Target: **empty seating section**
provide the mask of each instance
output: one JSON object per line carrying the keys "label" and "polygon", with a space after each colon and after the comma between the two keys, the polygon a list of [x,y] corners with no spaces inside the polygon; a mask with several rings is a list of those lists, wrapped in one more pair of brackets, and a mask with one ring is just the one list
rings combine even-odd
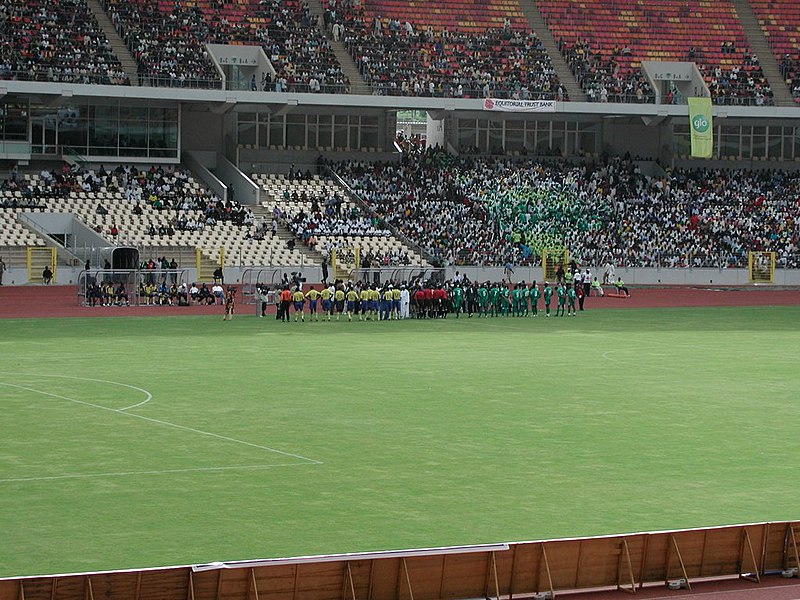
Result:
{"label": "empty seating section", "polygon": [[44,246],[45,244],[41,238],[22,225],[18,220],[17,213],[29,210],[25,208],[0,208],[0,247],[14,246],[18,247],[33,246]]}
{"label": "empty seating section", "polygon": [[240,0],[236,2],[224,2],[217,0],[103,0],[106,10],[139,64],[139,78],[143,84],[185,87],[221,87],[221,80],[203,46],[208,43],[261,45],[276,71],[275,75],[256,81],[256,89],[268,91],[299,91],[345,93],[350,83],[343,74],[330,45],[317,26],[317,20],[299,0]]}
{"label": "empty seating section", "polygon": [[[424,10],[415,2],[394,0],[390,2],[375,2],[355,6],[341,2],[328,4],[325,20],[335,39],[341,38],[374,93],[388,95],[472,98],[491,97],[526,99],[567,99],[547,53],[538,37],[526,28],[517,3],[505,5],[491,3],[479,9],[473,2],[453,2],[442,9]],[[469,15],[459,21],[455,15]]]}
{"label": "empty seating section", "polygon": [[301,243],[327,256],[332,249],[359,247],[362,257],[370,256],[387,265],[407,264],[416,266],[426,264],[421,256],[401,242],[381,223],[374,217],[367,216],[340,188],[330,181],[315,176],[310,179],[290,179],[281,174],[252,174],[253,178],[268,197],[262,203]]}
{"label": "empty seating section", "polygon": [[408,21],[419,28],[428,28],[473,34],[481,34],[487,29],[498,29],[508,26],[522,29],[527,28],[527,23],[517,0],[444,0],[440,2],[432,3],[426,0],[366,0],[363,4],[365,17],[369,19],[381,19],[386,26],[391,18],[403,22]]}
{"label": "empty seating section", "polygon": [[71,83],[124,84],[129,83],[118,59],[111,51],[111,45],[84,0],[0,0],[0,79],[67,82]]}
{"label": "empty seating section", "polygon": [[598,0],[535,0],[581,85],[596,100],[601,100],[600,95],[610,82],[616,86],[638,77],[641,61],[652,60],[679,61],[695,61],[702,71],[717,104],[772,104],[772,93],[757,60],[750,55],[746,36],[731,0],[640,0],[635,3]]}
{"label": "empty seating section", "polygon": [[800,4],[795,0],[749,0],[778,63],[783,77],[789,85],[796,103],[800,103]]}

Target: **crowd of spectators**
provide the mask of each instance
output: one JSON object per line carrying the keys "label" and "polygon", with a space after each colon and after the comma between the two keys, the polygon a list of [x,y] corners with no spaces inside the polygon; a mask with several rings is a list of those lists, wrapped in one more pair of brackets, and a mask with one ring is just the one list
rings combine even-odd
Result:
{"label": "crowd of spectators", "polygon": [[655,103],[655,93],[640,69],[624,67],[618,59],[628,54],[630,50],[625,47],[614,49],[611,56],[605,57],[601,52],[593,52],[591,44],[586,40],[570,44],[560,40],[559,47],[574,75],[590,102],[622,102]]}
{"label": "crowd of spectators", "polygon": [[522,99],[568,99],[542,43],[535,34],[510,25],[498,28],[488,28],[481,33],[469,33],[417,26],[409,21],[368,15],[361,4],[343,0],[328,3],[324,21],[327,30],[334,39],[343,41],[359,68],[360,72],[375,94],[383,95],[470,98],[492,97]]}
{"label": "crowd of spectators", "polygon": [[[133,166],[120,166],[110,172],[101,167],[97,172],[88,171],[84,177],[95,188],[105,187],[109,191],[120,191],[132,206],[131,211],[145,222],[150,211],[169,211],[172,215],[167,224],[155,225],[151,223],[147,229],[149,235],[171,236],[177,231],[191,231],[221,223],[229,222],[240,227],[249,227],[253,222],[253,215],[250,209],[231,199],[224,201],[207,189],[191,185],[191,175],[188,170],[157,166],[141,170]],[[98,215],[102,206],[98,206]]]}
{"label": "crowd of spectators", "polygon": [[784,80],[789,86],[795,103],[800,105],[800,48],[798,55],[795,59],[790,54],[786,54],[779,62],[779,69]]}
{"label": "crowd of spectators", "polygon": [[[60,169],[42,169],[37,179],[20,178],[15,171],[0,186],[0,190],[21,191],[21,199],[7,199],[8,207],[43,207],[49,198],[65,198],[74,193],[94,194],[101,191],[122,194],[129,205],[132,214],[140,219],[142,229],[149,235],[173,236],[176,231],[191,231],[227,222],[240,227],[248,227],[253,224],[253,215],[250,209],[233,200],[224,201],[208,190],[192,184],[191,173],[187,170],[166,166],[153,166],[148,169],[140,169],[133,165],[120,166],[108,171],[103,165],[94,170],[64,163]],[[98,220],[94,225],[95,231],[116,237],[120,235],[119,226],[101,199],[93,210]],[[152,214],[169,210],[170,218],[155,225],[150,218]]]}
{"label": "crowd of spectators", "polygon": [[112,52],[110,43],[84,0],[58,0],[51,2],[43,0],[0,0],[0,79],[8,79],[34,81],[49,81],[86,84],[129,84],[128,79],[118,59]]}
{"label": "crowd of spectators", "polygon": [[349,82],[339,66],[329,42],[319,29],[316,16],[298,0],[250,0],[234,3],[212,0],[197,3],[178,0],[168,5],[141,0],[103,0],[107,12],[139,64],[139,79],[142,84],[182,87],[221,87],[221,80],[204,47],[208,43],[261,45],[275,70],[274,74],[265,72],[251,83],[252,90],[345,93],[349,87]]}
{"label": "crowd of spectators", "polygon": [[471,157],[456,159],[432,148],[420,159],[391,163],[346,162],[336,169],[388,224],[404,233],[444,264],[538,264],[542,248],[565,247],[582,263],[599,265],[611,260],[614,264],[638,267],[710,267],[746,266],[748,250],[777,251],[779,265],[800,266],[800,234],[797,225],[800,214],[800,174],[773,171],[675,170],[654,178],[643,175],[634,161],[618,158],[592,163],[547,162]]}
{"label": "crowd of spectators", "polygon": [[743,64],[730,67],[714,66],[698,63],[698,67],[702,74],[709,88],[713,103],[721,105],[743,105],[770,106],[774,104],[774,95],[770,85],[761,67],[758,56],[746,50],[742,56]]}

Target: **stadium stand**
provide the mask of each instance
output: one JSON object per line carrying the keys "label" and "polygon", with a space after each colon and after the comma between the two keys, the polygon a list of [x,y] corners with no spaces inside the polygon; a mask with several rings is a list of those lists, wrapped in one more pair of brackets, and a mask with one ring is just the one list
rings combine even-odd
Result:
{"label": "stadium stand", "polygon": [[800,191],[800,175],[782,172],[729,170],[676,170],[659,177],[643,176],[634,162],[619,158],[604,162],[581,164],[477,158],[454,159],[442,153],[428,150],[423,159],[394,164],[343,163],[335,168],[383,218],[446,264],[535,264],[542,247],[565,247],[583,263],[599,265],[611,258],[618,265],[634,267],[745,267],[747,250],[775,250],[781,265],[796,266],[799,240],[796,224],[800,218],[800,208],[796,200]]}
{"label": "stadium stand", "polygon": [[0,5],[0,79],[8,79],[32,81],[51,81],[88,84],[130,84],[118,58],[111,52],[111,45],[84,0],[57,0],[50,2],[35,0],[21,2],[14,0],[1,0]]}
{"label": "stadium stand", "polygon": [[[554,36],[559,40],[560,48],[588,96],[595,101],[649,101],[650,96],[640,75],[640,65],[643,60],[692,61],[697,63],[710,89],[716,104],[767,105],[772,103],[772,91],[756,58],[747,47],[747,39],[731,0],[708,2],[701,0],[688,0],[684,2],[659,2],[652,0],[623,4],[609,3],[598,0],[538,0],[537,4]],[[671,97],[670,101],[679,102],[679,98]]]}
{"label": "stadium stand", "polygon": [[251,211],[235,202],[223,202],[202,186],[186,170],[156,167],[141,171],[133,167],[118,168],[110,172],[66,167],[60,172],[44,171],[23,176],[22,190],[2,190],[2,200],[9,208],[2,209],[9,228],[4,228],[4,239],[19,240],[19,245],[43,245],[41,241],[12,220],[15,213],[31,205],[42,211],[71,213],[114,244],[131,245],[141,249],[143,258],[149,256],[157,249],[157,255],[185,253],[199,247],[215,258],[219,249],[223,249],[226,265],[304,264],[305,258],[300,250],[288,249],[284,240],[263,235]]}
{"label": "stadium stand", "polygon": [[781,74],[790,87],[794,101],[800,105],[800,4],[792,0],[750,0],[750,4],[757,17],[765,36],[776,59],[779,63]]}
{"label": "stadium stand", "polygon": [[529,99],[567,99],[567,92],[560,83],[545,49],[538,37],[528,30],[517,3],[493,1],[485,5],[454,0],[444,7],[424,12],[412,1],[393,1],[355,5],[345,2],[329,2],[325,14],[325,24],[336,40],[341,38],[366,81],[376,94],[391,95],[469,98],[490,97]]}
{"label": "stadium stand", "polygon": [[262,46],[276,71],[275,77],[257,82],[257,88],[266,91],[291,91],[345,93],[350,84],[342,72],[329,43],[317,26],[316,17],[298,0],[248,0],[234,3],[211,0],[190,1],[104,0],[105,7],[116,27],[139,63],[139,76],[142,84],[160,86],[218,88],[222,84],[204,48],[205,43],[236,44],[257,44]]}
{"label": "stadium stand", "polygon": [[318,176],[288,178],[281,174],[253,174],[252,178],[262,189],[268,198],[261,203],[272,212],[273,218],[288,229],[301,244],[328,257],[333,249],[359,247],[364,261],[377,261],[383,266],[411,265],[416,266],[425,264],[424,259],[416,252],[398,240],[378,218],[369,216],[357,205],[332,181]]}

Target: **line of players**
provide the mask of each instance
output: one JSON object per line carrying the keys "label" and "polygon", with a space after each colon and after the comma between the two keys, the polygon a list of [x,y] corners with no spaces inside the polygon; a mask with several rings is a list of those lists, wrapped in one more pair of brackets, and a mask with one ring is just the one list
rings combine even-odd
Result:
{"label": "line of players", "polygon": [[[311,321],[327,320],[339,320],[343,314],[351,322],[355,315],[359,321],[374,320],[394,320],[412,318],[446,318],[448,314],[484,317],[538,317],[541,298],[545,316],[550,317],[554,296],[556,301],[555,316],[575,316],[579,310],[583,311],[587,287],[579,283],[571,286],[559,281],[554,288],[547,282],[540,288],[535,281],[528,285],[523,281],[515,285],[506,282],[494,283],[447,282],[441,285],[422,283],[409,286],[404,283],[396,286],[391,281],[382,286],[375,284],[337,281],[318,290],[313,284],[306,292],[299,286],[284,286],[279,295],[277,319],[290,322],[293,313],[294,321],[305,321],[306,310]],[[265,316],[266,303],[262,303],[261,317]]]}

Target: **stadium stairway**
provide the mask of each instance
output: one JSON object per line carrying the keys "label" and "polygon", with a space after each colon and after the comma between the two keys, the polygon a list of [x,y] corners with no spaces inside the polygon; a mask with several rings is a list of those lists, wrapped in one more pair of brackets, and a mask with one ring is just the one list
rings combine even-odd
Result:
{"label": "stadium stairway", "polygon": [[357,66],[352,57],[342,43],[333,39],[324,29],[323,14],[324,16],[324,9],[320,0],[308,0],[307,4],[310,12],[317,16],[318,26],[329,42],[336,58],[344,74],[350,81],[350,94],[371,95],[372,91],[369,86],[363,78]]}
{"label": "stadium stairway", "polygon": [[[323,258],[323,254],[316,250],[307,247],[299,240],[283,225],[279,224],[277,231],[277,237],[285,246],[290,240],[294,239],[296,244],[294,248],[303,255],[305,264],[321,265]],[[272,211],[266,206],[262,204],[260,205],[248,205],[253,214],[254,222],[258,223],[263,217],[269,228],[272,218]]]}
{"label": "stadium stairway", "polygon": [[520,6],[529,26],[542,42],[552,62],[553,67],[560,81],[568,92],[570,100],[583,102],[587,101],[586,95],[581,88],[558,47],[557,42],[545,22],[534,0],[520,0]]}
{"label": "stadium stairway", "polygon": [[756,55],[773,92],[774,101],[776,106],[795,106],[790,90],[780,73],[779,66],[748,0],[733,0],[733,4],[748,40],[751,52]]}
{"label": "stadium stairway", "polygon": [[109,17],[100,4],[98,0],[85,0],[89,9],[94,15],[99,25],[110,42],[113,52],[119,60],[132,86],[139,86],[137,64],[124,42],[118,33]]}

